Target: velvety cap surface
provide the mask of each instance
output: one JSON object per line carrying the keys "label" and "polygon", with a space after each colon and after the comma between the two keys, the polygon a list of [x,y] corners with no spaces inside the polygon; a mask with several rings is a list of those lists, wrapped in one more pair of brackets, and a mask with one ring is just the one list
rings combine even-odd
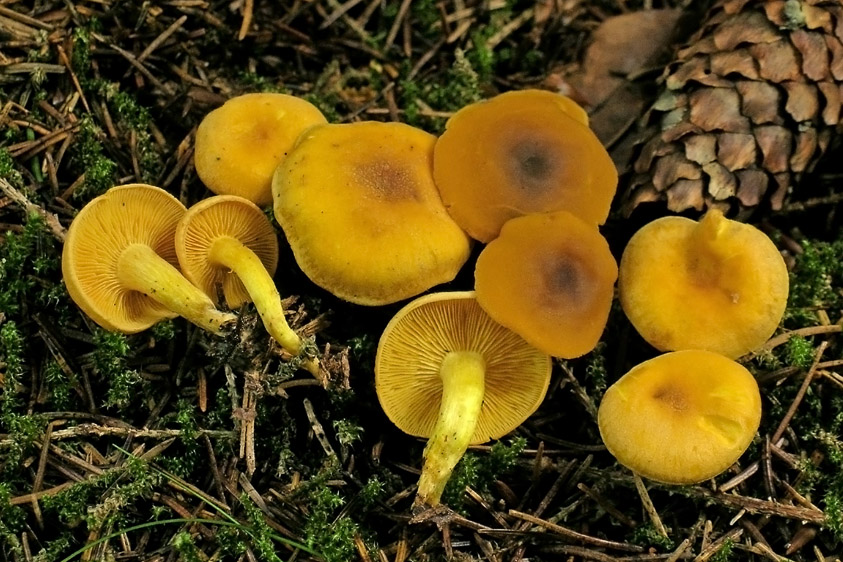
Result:
{"label": "velvety cap surface", "polygon": [[475,288],[479,304],[497,321],[519,334],[532,344],[550,355],[566,358],[578,357],[592,350],[599,340],[608,319],[618,268],[607,243],[595,225],[586,223],[568,212],[528,215],[510,220],[503,227],[498,238],[489,243],[478,258],[475,271]]}
{"label": "velvety cap surface", "polygon": [[432,154],[435,137],[423,131],[400,123],[360,122],[319,127],[306,133],[278,170],[273,181],[274,210],[300,267],[311,280],[340,298],[363,305],[382,305],[412,297],[433,286],[452,279],[469,256],[470,240],[445,210],[432,178]]}
{"label": "velvety cap surface", "polygon": [[761,347],[775,331],[785,310],[789,287],[789,279],[785,263],[772,241],[762,232],[753,226],[726,219],[717,211],[712,211],[700,222],[680,217],[666,217],[653,221],[639,230],[630,240],[622,256],[619,273],[620,301],[628,318],[645,340],[659,350],[706,349],[734,358]]}
{"label": "velvety cap surface", "polygon": [[444,203],[455,220],[475,239],[486,242],[495,238],[503,224],[509,219],[526,214],[566,210],[593,224],[602,224],[607,217],[617,184],[617,171],[608,154],[587,124],[586,113],[568,98],[547,91],[523,90],[508,93],[464,107],[449,119],[445,131],[436,144],[434,159],[434,176]]}
{"label": "velvety cap surface", "polygon": [[718,354],[706,351],[689,350],[665,354],[636,366],[607,390],[599,408],[598,425],[605,445],[621,464],[650,479],[671,484],[691,484],[711,478],[723,472],[739,458],[750,444],[760,424],[761,401],[757,383],[751,374],[739,364]]}
{"label": "velvety cap surface", "polygon": [[298,136],[308,128],[328,122],[315,106],[300,98],[280,93],[253,93],[232,98],[220,107],[210,112],[201,122],[196,133],[194,160],[197,173],[204,184],[214,193],[239,195],[262,206],[272,203],[271,180],[275,169],[291,149]]}

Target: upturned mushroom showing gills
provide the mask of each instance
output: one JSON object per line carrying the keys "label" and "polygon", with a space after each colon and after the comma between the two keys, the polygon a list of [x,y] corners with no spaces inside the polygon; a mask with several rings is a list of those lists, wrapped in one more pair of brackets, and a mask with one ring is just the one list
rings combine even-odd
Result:
{"label": "upturned mushroom showing gills", "polygon": [[750,444],[760,424],[761,400],[757,383],[751,374],[739,364],[716,353],[698,350],[689,350],[664,354],[634,367],[607,390],[598,410],[599,431],[607,448],[622,465],[652,480],[670,484],[693,484],[713,477],[724,471],[739,458]]}
{"label": "upturned mushroom showing gills", "polygon": [[197,173],[204,184],[214,193],[238,195],[262,206],[272,203],[271,180],[275,169],[291,149],[297,137],[310,127],[325,124],[327,120],[316,107],[303,99],[281,93],[253,93],[231,98],[220,107],[210,112],[201,122],[196,133],[194,160]]}
{"label": "upturned mushroom showing gills", "polygon": [[448,120],[445,131],[436,144],[434,155],[434,176],[444,203],[455,220],[475,239],[488,242],[496,237],[503,224],[509,219],[526,214],[565,210],[590,223],[602,224],[607,217],[618,179],[617,171],[607,152],[589,127],[585,112],[570,99],[547,91],[525,90],[510,92],[464,107]]}
{"label": "upturned mushroom showing gills", "polygon": [[379,401],[389,419],[401,430],[411,435],[428,438],[416,503],[420,506],[436,506],[451,473],[468,446],[499,438],[513,430],[535,411],[544,397],[548,386],[551,368],[550,357],[530,345],[519,336],[491,319],[479,306],[472,292],[431,293],[412,301],[397,313],[387,326],[380,340],[375,363],[375,382]]}
{"label": "upturned mushroom showing gills", "polygon": [[283,229],[299,266],[312,281],[340,298],[362,305],[384,305],[414,296],[436,285],[453,279],[469,255],[470,240],[445,210],[433,180],[432,171],[433,135],[401,123],[359,122],[318,127],[303,135],[293,150],[277,170],[273,182],[275,216]]}
{"label": "upturned mushroom showing gills", "polygon": [[174,243],[176,225],[187,209],[174,197],[162,189],[150,185],[132,184],[113,188],[88,203],[74,219],[68,231],[62,254],[62,268],[63,278],[72,300],[101,327],[126,333],[135,333],[146,329],[161,320],[181,316],[208,331],[219,333],[223,325],[235,320],[234,315],[217,310],[211,300],[179,272]]}
{"label": "upturned mushroom showing gills", "polygon": [[639,230],[630,240],[622,256],[619,271],[619,292],[621,305],[632,324],[646,341],[660,350],[705,349],[734,358],[759,348],[774,333],[785,311],[789,287],[788,273],[783,259],[770,239],[755,227],[725,218],[719,210],[710,210],[700,222],[681,217],[666,217],[653,221]]}
{"label": "upturned mushroom showing gills", "polygon": [[608,319],[618,268],[607,243],[595,225],[584,222],[568,212],[560,211],[555,213],[528,215],[512,219],[504,224],[498,237],[485,247],[478,258],[475,271],[475,287],[478,302],[492,318],[520,335],[528,342],[550,355],[566,358],[578,357],[592,350],[599,340]]}
{"label": "upturned mushroom showing gills", "polygon": [[[278,243],[276,234],[269,220],[255,204],[238,196],[226,195],[210,197],[189,208],[178,224],[175,236],[178,259],[186,277],[212,299],[216,299],[220,288],[229,307],[235,308],[246,302],[253,302],[268,332],[284,349],[294,356],[301,352],[302,340],[286,321],[280,295],[273,280],[278,258]],[[321,381],[318,364],[312,360],[305,360],[305,367]]]}

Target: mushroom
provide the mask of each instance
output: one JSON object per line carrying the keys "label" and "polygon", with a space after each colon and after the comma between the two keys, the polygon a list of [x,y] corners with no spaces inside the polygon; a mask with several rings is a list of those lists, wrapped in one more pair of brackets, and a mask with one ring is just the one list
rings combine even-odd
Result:
{"label": "mushroom", "polygon": [[618,179],[617,171],[608,154],[589,127],[585,112],[570,99],[547,91],[524,90],[510,92],[464,107],[448,120],[445,131],[436,144],[434,155],[434,176],[444,203],[453,217],[473,238],[485,242],[494,239],[505,222],[517,216],[565,209],[590,223],[602,224],[607,217]]}
{"label": "mushroom", "polygon": [[525,340],[550,355],[566,358],[578,357],[592,350],[599,340],[607,321],[613,297],[613,289],[618,269],[607,243],[596,227],[563,210],[555,213],[528,215],[509,220],[502,228],[499,236],[487,245],[478,257],[475,272],[475,288],[479,304],[495,320],[522,336]]}
{"label": "mushroom", "polygon": [[636,366],[607,390],[598,410],[598,425],[603,440],[608,450],[621,464],[650,479],[669,484],[692,484],[714,477],[732,465],[745,451],[759,427],[761,415],[761,398],[756,380],[743,366],[717,353],[699,350],[688,350],[664,354]]}
{"label": "mushroom", "polygon": [[102,327],[126,333],[135,333],[146,329],[161,320],[181,316],[208,331],[220,334],[222,326],[234,320],[234,315],[217,310],[211,300],[179,272],[174,243],[176,225],[187,210],[176,198],[160,188],[142,184],[130,184],[112,188],[88,203],[73,220],[67,234],[62,253],[62,275],[71,298],[91,318]]}
{"label": "mushroom", "polygon": [[630,240],[622,256],[619,271],[619,292],[621,305],[632,324],[646,341],[660,350],[705,349],[735,358],[760,347],[776,330],[786,307],[789,282],[785,263],[772,241],[756,227],[725,218],[719,210],[712,209],[698,222],[682,217],[666,217],[653,221],[639,230]]}
{"label": "mushroom", "polygon": [[321,126],[306,133],[276,172],[273,182],[275,216],[283,229],[299,266],[312,281],[340,298],[362,305],[384,305],[414,296],[433,286],[453,279],[470,254],[470,240],[444,209],[432,176],[432,156],[435,137],[423,131],[400,123],[359,122]]}
{"label": "mushroom", "polygon": [[291,149],[298,136],[310,127],[325,124],[327,120],[316,107],[303,99],[281,93],[253,93],[234,97],[204,117],[196,132],[194,160],[196,171],[203,183],[214,193],[238,195],[262,206],[272,203],[271,180],[275,169]]}
{"label": "mushroom", "polygon": [[[286,351],[295,356],[302,351],[302,341],[298,334],[290,328],[285,318],[280,296],[272,277],[277,266],[278,254],[277,236],[271,224],[259,207],[244,198],[232,195],[220,195],[203,200],[191,207],[180,220],[175,235],[176,252],[185,276],[212,299],[217,299],[220,287],[229,308],[236,308],[245,302],[253,302],[268,332]],[[317,362],[308,358],[303,365],[318,379],[322,380]]]}
{"label": "mushroom", "polygon": [[472,292],[450,292],[425,295],[411,302],[399,311],[387,326],[380,340],[375,361],[375,384],[380,403],[389,419],[405,433],[428,438],[416,504],[434,506],[439,504],[442,492],[453,469],[469,445],[497,439],[513,430],[535,411],[544,397],[548,386],[551,368],[551,358],[530,345],[519,336],[491,319],[479,306]]}

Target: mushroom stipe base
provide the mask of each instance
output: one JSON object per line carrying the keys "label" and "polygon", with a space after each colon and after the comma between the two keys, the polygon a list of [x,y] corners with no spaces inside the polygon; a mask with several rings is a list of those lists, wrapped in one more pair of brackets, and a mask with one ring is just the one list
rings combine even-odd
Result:
{"label": "mushroom stipe base", "polygon": [[[251,297],[268,333],[275,339],[284,350],[295,356],[299,354],[302,348],[301,338],[290,327],[285,318],[280,295],[274,281],[256,254],[234,237],[222,236],[213,242],[209,250],[209,259],[212,264],[228,268],[237,275]],[[302,367],[323,383],[324,379],[318,363],[315,359],[309,358],[302,361]]]}
{"label": "mushroom stipe base", "polygon": [[467,449],[475,429],[482,405],[485,392],[485,361],[480,353],[469,351],[455,351],[447,354],[442,362],[439,372],[443,387],[439,415],[424,453],[424,461],[415,506],[434,506],[439,504],[442,493],[454,468]]}

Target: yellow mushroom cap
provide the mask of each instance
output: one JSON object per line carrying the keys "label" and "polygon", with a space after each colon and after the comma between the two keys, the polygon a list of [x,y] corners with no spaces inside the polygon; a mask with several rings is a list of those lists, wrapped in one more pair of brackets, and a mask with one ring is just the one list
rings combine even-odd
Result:
{"label": "yellow mushroom cap", "polygon": [[718,354],[706,351],[690,350],[667,353],[636,366],[607,390],[599,408],[598,425],[605,445],[621,464],[650,479],[671,484],[691,484],[714,477],[732,465],[748,447],[760,424],[761,401],[757,383],[751,374],[739,364]]}
{"label": "yellow mushroom cap", "polygon": [[586,223],[568,212],[561,211],[554,213],[529,215],[513,219],[504,224],[499,236],[487,245],[478,258],[475,271],[475,286],[478,302],[495,320],[519,334],[530,343],[550,355],[566,358],[578,357],[592,350],[599,340],[607,321],[611,306],[618,269],[607,243],[594,225]]}
{"label": "yellow mushroom cap", "polygon": [[619,271],[619,296],[625,313],[643,338],[659,350],[704,349],[735,358],[760,347],[773,334],[781,319],[786,306],[789,283],[786,265],[772,241],[756,227],[724,218],[720,211],[712,210],[699,222],[680,217],[666,217],[653,221],[639,230],[630,240],[622,256]]}
{"label": "yellow mushroom cap", "polygon": [[112,188],[88,203],[75,217],[68,230],[62,253],[62,274],[70,296],[79,307],[99,325],[109,330],[134,333],[147,329],[157,322],[177,315],[141,292],[126,288],[117,280],[117,263],[125,248],[136,244],[148,246],[171,265],[178,268],[174,240],[176,225],[187,210],[175,197],[160,188],[143,184],[129,184]]}
{"label": "yellow mushroom cap", "polygon": [[429,294],[414,300],[399,311],[387,326],[380,340],[375,362],[375,384],[380,404],[391,421],[403,431],[413,436],[430,437],[437,419],[442,395],[442,382],[438,371],[447,353],[454,351],[473,351],[481,354],[485,362],[485,397],[471,443],[480,443],[499,438],[516,428],[536,410],[544,397],[549,383],[551,368],[551,358],[530,345],[519,336],[491,319],[478,305],[473,292],[450,292]]}
{"label": "yellow mushroom cap", "polygon": [[589,128],[585,112],[570,99],[547,91],[525,90],[505,93],[494,98],[464,107],[449,119],[445,131],[436,144],[434,159],[434,176],[445,204],[454,219],[475,239],[486,242],[495,238],[503,224],[509,219],[526,214],[566,210],[591,223],[602,224],[607,217],[618,179],[616,168],[601,143]]}
{"label": "yellow mushroom cap", "polygon": [[209,259],[210,250],[214,242],[222,237],[234,238],[255,253],[271,277],[276,270],[278,258],[278,243],[277,236],[270,222],[259,207],[244,198],[231,195],[221,195],[205,199],[189,208],[178,225],[175,238],[176,250],[184,275],[214,301],[218,301],[218,288],[221,287],[227,304],[230,308],[237,308],[244,302],[251,302],[251,298],[239,277],[227,268],[212,263]]}
{"label": "yellow mushroom cap", "polygon": [[435,138],[424,131],[399,123],[359,122],[324,126],[307,132],[276,172],[273,182],[274,210],[300,267],[311,280],[340,298],[362,305],[384,305],[414,296],[435,285],[452,280],[469,256],[470,240],[445,210],[432,177],[432,155]]}
{"label": "yellow mushroom cap", "polygon": [[204,184],[214,193],[239,195],[261,206],[272,203],[271,180],[275,169],[292,148],[298,136],[310,127],[327,123],[326,119],[316,107],[303,99],[281,93],[253,93],[232,98],[218,108],[210,112],[201,122],[196,133],[194,160],[197,173]]}

